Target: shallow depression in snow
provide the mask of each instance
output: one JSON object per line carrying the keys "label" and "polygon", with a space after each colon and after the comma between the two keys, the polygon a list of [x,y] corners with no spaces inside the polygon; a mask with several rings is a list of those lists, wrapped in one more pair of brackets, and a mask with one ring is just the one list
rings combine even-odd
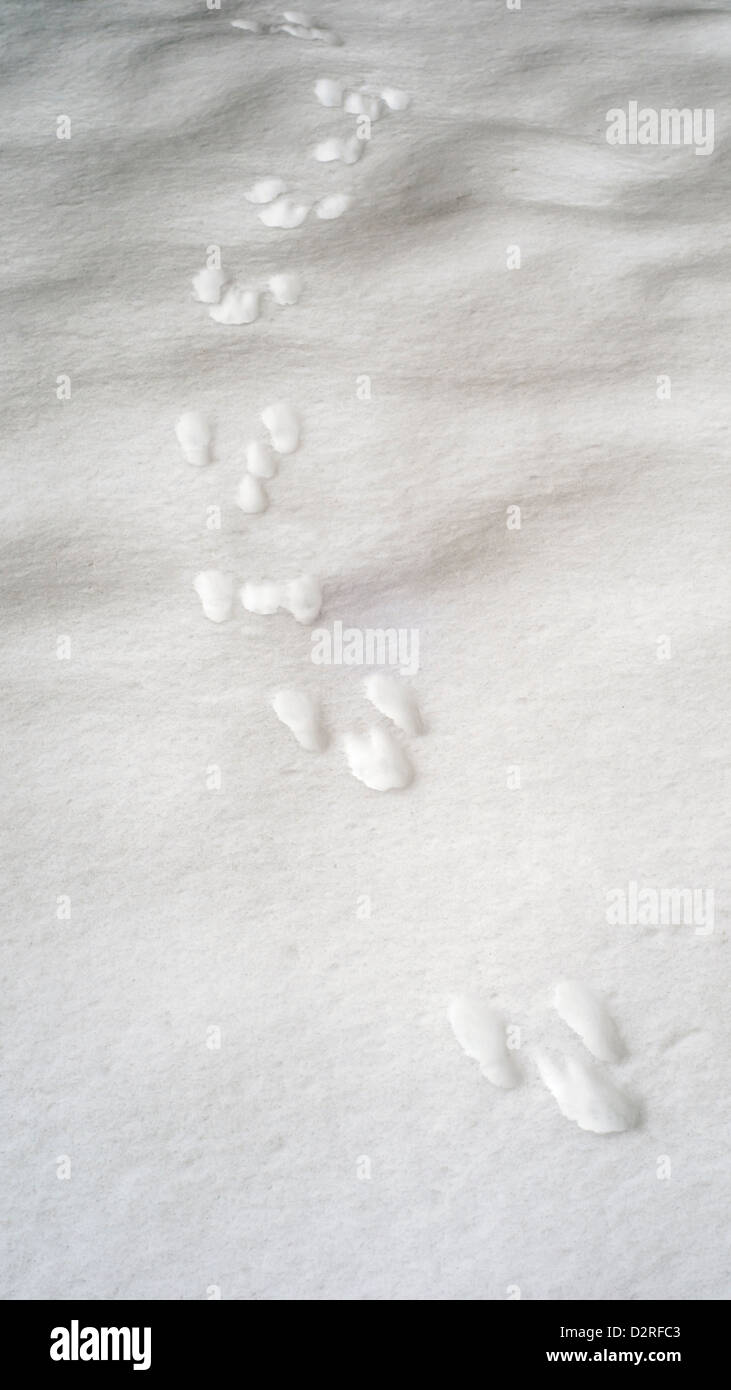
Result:
{"label": "shallow depression in snow", "polygon": [[348,765],[354,776],[372,790],[383,791],[406,788],[414,776],[409,760],[404,750],[388,731],[375,727],[365,734],[351,733],[344,734],[343,743]]}
{"label": "shallow depression in snow", "polygon": [[578,981],[563,981],[556,986],[554,1002],[557,1011],[563,1019],[578,1035],[596,1058],[606,1061],[616,1061],[622,1056],[623,1048],[615,1023],[604,1004],[589,987]]}
{"label": "shallow depression in snow", "polygon": [[233,579],[228,575],[216,569],[199,572],[194,581],[194,587],[200,599],[204,614],[211,622],[222,623],[231,616],[233,600]]}
{"label": "shallow depression in snow", "polygon": [[270,434],[272,447],[276,453],[287,455],[293,453],[298,447],[300,440],[300,423],[298,415],[293,406],[287,401],[280,401],[264,409],[261,416],[263,424]]}
{"label": "shallow depression in snow", "polygon": [[181,415],[176,424],[175,433],[186,461],[197,466],[204,466],[210,462],[211,456],[212,430],[207,419],[200,411],[189,411]]}
{"label": "shallow depression in snow", "polygon": [[536,1059],[542,1080],[554,1097],[563,1115],[583,1129],[600,1134],[624,1131],[634,1127],[638,1119],[638,1109],[635,1103],[616,1086],[607,1074],[587,1060],[568,1056],[557,1061],[541,1052]]}
{"label": "shallow depression in snow", "polygon": [[377,672],[368,677],[365,688],[367,697],[374,706],[408,735],[419,735],[423,730],[422,721],[416,698],[410,687],[396,677],[383,673]]}
{"label": "shallow depression in snow", "polygon": [[288,727],[300,745],[308,751],[321,751],[325,745],[324,733],[321,726],[319,710],[315,701],[308,695],[300,691],[289,689],[277,691],[273,698],[272,704],[277,717]]}
{"label": "shallow depression in snow", "polygon": [[520,1078],[513,1056],[508,1049],[506,1029],[502,1019],[498,1012],[483,1000],[473,994],[464,994],[453,999],[448,1010],[448,1018],[457,1040],[467,1055],[479,1063],[482,1074],[494,1085],[508,1089],[518,1085]]}

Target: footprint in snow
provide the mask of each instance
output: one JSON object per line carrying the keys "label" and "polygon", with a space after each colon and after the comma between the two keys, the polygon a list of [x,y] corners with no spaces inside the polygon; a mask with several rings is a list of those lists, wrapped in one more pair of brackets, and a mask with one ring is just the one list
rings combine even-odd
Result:
{"label": "footprint in snow", "polygon": [[232,27],[257,36],[275,35],[280,34],[307,41],[322,43],[329,46],[341,46],[343,41],[340,36],[326,25],[314,22],[307,14],[297,11],[284,11],[279,19],[269,22],[241,18],[230,21]]}
{"label": "footprint in snow", "polygon": [[275,455],[268,443],[252,439],[246,446],[246,460],[248,472],[255,477],[269,479],[275,476],[277,471],[277,463]]}
{"label": "footprint in snow", "polygon": [[416,736],[423,732],[423,725],[416,698],[411,688],[393,676],[382,672],[376,672],[369,676],[365,685],[366,696],[373,705],[407,735]]}
{"label": "footprint in snow", "polygon": [[[262,287],[245,286],[235,282],[230,282],[230,278],[222,269],[205,267],[192,277],[193,296],[198,302],[209,306],[209,315],[213,321],[225,325],[238,325],[254,323],[259,317],[261,298],[265,292]],[[300,276],[296,272],[285,271],[272,274],[267,281],[266,289],[277,306],[288,307],[297,304],[302,294],[303,286]],[[317,205],[317,216],[340,215],[338,211],[328,214],[322,212],[321,205]]]}
{"label": "footprint in snow", "polygon": [[[263,224],[271,228],[290,229],[301,225],[311,209],[311,205],[299,202],[288,195],[286,186],[280,178],[270,177],[259,181],[245,195],[249,202],[260,207],[258,215]],[[194,292],[197,298],[203,302],[217,302],[225,279],[220,271],[214,272],[201,271],[193,280]],[[322,220],[332,220],[341,216],[351,206],[352,198],[343,192],[324,196],[313,205],[316,216]],[[273,286],[273,280],[283,280],[285,276],[275,276],[270,280],[269,287],[277,303],[283,304],[296,303],[296,298],[280,298]],[[338,140],[336,158],[341,158],[343,142]],[[348,158],[346,162],[355,163],[355,158]],[[360,157],[360,149],[355,157]]]}
{"label": "footprint in snow", "polygon": [[211,462],[212,431],[207,419],[200,411],[187,411],[180,416],[175,427],[176,436],[185,460],[196,466],[203,466]]}
{"label": "footprint in snow", "polygon": [[291,306],[297,303],[302,293],[302,283],[300,277],[295,273],[278,273],[271,277],[268,283],[269,290],[276,303],[281,306]]}
{"label": "footprint in snow", "polygon": [[252,515],[262,513],[268,506],[268,494],[260,478],[247,471],[240,481],[236,496],[236,503],[242,512]]}
{"label": "footprint in snow", "polygon": [[366,116],[372,123],[378,121],[383,113],[383,103],[379,97],[370,95],[362,91],[350,91],[345,94],[343,102],[343,109],[346,114],[361,116]]}
{"label": "footprint in snow", "polygon": [[277,581],[268,579],[259,581],[249,580],[241,587],[240,596],[242,605],[247,612],[263,616],[272,616],[281,609],[288,612],[301,624],[310,625],[316,620],[321,610],[323,593],[321,581],[314,575],[303,575],[291,581]]}
{"label": "footprint in snow", "polygon": [[315,204],[315,211],[318,219],[329,221],[334,220],[342,216],[351,206],[352,200],[347,194],[340,193],[325,196]]}
{"label": "footprint in snow", "polygon": [[[260,514],[268,508],[269,498],[266,488],[261,480],[274,478],[278,470],[277,455],[289,455],[297,449],[300,441],[300,424],[298,415],[290,403],[285,401],[266,408],[262,413],[262,421],[270,434],[271,444],[264,441],[250,440],[246,447],[246,461],[247,469],[240,482],[235,500],[241,511],[249,515]],[[283,283],[278,286],[279,292],[289,297],[296,291],[298,284],[297,277],[283,276],[276,278]]]}
{"label": "footprint in snow", "polygon": [[225,622],[231,615],[233,600],[233,579],[219,570],[207,570],[198,574],[194,581],[194,587],[199,597],[205,617],[215,623]]}
{"label": "footprint in snow", "polygon": [[194,276],[192,282],[194,295],[198,302],[211,305],[218,304],[222,289],[226,281],[226,274],[219,268],[204,267]]}
{"label": "footprint in snow", "polygon": [[372,122],[378,120],[384,113],[384,107],[391,112],[399,112],[407,109],[410,104],[410,97],[405,91],[392,87],[387,87],[374,94],[370,88],[348,89],[344,81],[328,78],[319,78],[314,85],[314,92],[317,99],[322,106],[333,109],[342,109],[348,114],[359,116],[366,115]]}
{"label": "footprint in snow", "polygon": [[255,290],[250,290],[237,286],[232,286],[225,293],[220,303],[213,305],[209,310],[209,315],[215,322],[229,326],[237,326],[254,322],[259,317],[259,293]]}
{"label": "footprint in snow", "polygon": [[304,221],[310,209],[308,204],[300,203],[286,194],[277,198],[263,207],[258,214],[260,220],[266,227],[289,230],[299,227]]}
{"label": "footprint in snow", "polygon": [[355,777],[371,790],[383,791],[406,788],[413,779],[413,770],[406,752],[389,731],[376,726],[372,728],[365,734],[348,733],[344,736],[343,743],[349,768]]}
{"label": "footprint in snow", "polygon": [[262,413],[261,418],[271,437],[271,445],[276,453],[287,455],[295,451],[298,447],[300,440],[300,422],[296,411],[289,402],[283,401],[266,408]]}
{"label": "footprint in snow", "polygon": [[332,138],[320,142],[313,151],[314,159],[321,163],[340,161],[348,165],[354,164],[361,159],[365,151],[366,141],[356,136],[344,139]]}
{"label": "footprint in snow", "polygon": [[288,191],[286,184],[279,176],[268,176],[257,181],[244,195],[247,200],[253,204],[258,205],[269,204]]}
{"label": "footprint in snow", "polygon": [[272,700],[272,706],[278,718],[291,732],[301,747],[308,751],[319,752],[325,748],[327,741],[322,727],[319,709],[316,702],[308,695],[297,690],[285,689],[277,691]]}
{"label": "footprint in snow", "polygon": [[[605,1071],[586,1058],[569,1054],[557,1059],[540,1050],[534,1059],[541,1079],[554,1098],[562,1114],[583,1129],[598,1134],[626,1131],[636,1126],[640,1115],[637,1104],[619,1088]],[[514,1051],[508,1047],[508,1034],[500,1014],[487,1002],[475,995],[463,995],[453,1000],[449,1007],[448,1017],[456,1038],[467,1055],[478,1061],[483,1075],[495,1085],[507,1088],[518,1085],[520,1078]],[[563,981],[556,987],[553,1003],[560,1017],[581,1039],[593,1057],[602,1062],[617,1062],[625,1053],[616,1025],[605,1004],[588,986],[576,981]]]}
{"label": "footprint in snow", "polygon": [[[346,733],[342,741],[348,766],[355,777],[371,790],[383,791],[403,789],[413,781],[413,768],[406,749],[391,731],[375,725],[366,734]],[[376,708],[406,735],[415,736],[423,732],[423,725],[416,698],[411,688],[395,677],[382,672],[377,672],[366,678],[365,695]]]}
{"label": "footprint in snow", "polygon": [[466,994],[453,999],[448,1010],[448,1018],[456,1038],[467,1055],[479,1063],[481,1072],[492,1084],[507,1089],[518,1085],[520,1077],[512,1053],[508,1050],[506,1028],[500,1014],[477,996]]}

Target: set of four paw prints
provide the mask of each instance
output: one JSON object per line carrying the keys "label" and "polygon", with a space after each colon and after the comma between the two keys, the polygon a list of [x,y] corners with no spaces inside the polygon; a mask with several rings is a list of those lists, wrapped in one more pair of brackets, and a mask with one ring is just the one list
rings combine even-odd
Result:
{"label": "set of four paw prints", "polygon": [[[405,682],[386,672],[373,672],[364,683],[367,699],[393,726],[374,725],[363,733],[352,731],[343,736],[342,743],[347,763],[354,776],[372,791],[402,790],[413,781],[413,767],[403,740],[423,733],[423,724],[415,694]],[[248,516],[262,512],[269,503],[262,480],[276,476],[282,459],[295,453],[301,444],[301,423],[293,404],[282,400],[264,409],[261,418],[269,439],[252,439],[245,446],[247,466],[236,495],[236,503]],[[302,574],[290,579],[247,579],[237,591],[244,611],[266,618],[284,610],[302,625],[312,625],[321,614],[324,588],[317,575]],[[312,753],[324,752],[329,741],[318,702],[306,691],[288,688],[274,691],[270,700],[275,715],[291,732],[301,748]],[[217,569],[199,571],[193,582],[205,618],[214,623],[224,623],[232,617],[236,595],[234,576]],[[189,464],[200,468],[213,463],[213,430],[207,418],[199,411],[186,411],[176,423],[176,434],[183,456]]]}

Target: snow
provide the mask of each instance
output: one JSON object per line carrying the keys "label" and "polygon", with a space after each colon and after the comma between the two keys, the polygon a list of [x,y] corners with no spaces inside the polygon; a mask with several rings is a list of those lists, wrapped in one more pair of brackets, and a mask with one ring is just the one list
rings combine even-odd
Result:
{"label": "snow", "polygon": [[302,293],[302,285],[300,277],[293,273],[280,273],[271,277],[269,281],[269,289],[276,302],[283,306],[290,306],[297,303]]}
{"label": "snow", "polygon": [[343,84],[335,79],[329,78],[319,78],[314,86],[314,91],[318,100],[323,106],[331,108],[340,107],[343,102]]}
{"label": "snow", "polygon": [[243,476],[239,484],[236,495],[236,505],[246,514],[257,514],[265,511],[268,505],[268,495],[266,489],[257,476],[247,472]]}
{"label": "snow", "polygon": [[270,446],[265,442],[258,440],[251,440],[246,447],[246,462],[248,471],[255,476],[269,479],[276,475],[277,469],[277,459]]}
{"label": "snow", "polygon": [[282,229],[292,229],[300,226],[305,219],[309,210],[308,205],[298,203],[287,195],[278,198],[260,211],[258,215],[261,222],[267,227]]}
{"label": "snow", "polygon": [[320,614],[323,598],[323,588],[320,579],[313,575],[303,575],[297,577],[285,585],[280,602],[296,619],[299,623],[308,625],[314,622]]}
{"label": "snow", "polygon": [[256,581],[248,580],[242,587],[240,593],[242,605],[246,611],[260,615],[270,616],[278,612],[282,599],[282,586],[276,582],[270,580]]}
{"label": "snow", "polygon": [[[320,614],[323,597],[322,582],[314,575],[301,575],[289,581],[276,580],[247,580],[241,590],[242,605],[248,612],[270,616],[282,609],[290,613],[300,624],[311,625]],[[250,478],[251,483],[257,482],[256,478]]]}
{"label": "snow", "polygon": [[217,570],[207,570],[198,574],[194,581],[194,587],[200,599],[204,615],[213,622],[218,623],[226,621],[231,615],[233,603],[233,582],[232,577]]}
{"label": "snow", "polygon": [[615,1061],[622,1057],[623,1049],[614,1021],[602,1001],[581,981],[562,981],[557,985],[554,996],[555,1007],[567,1025],[577,1033],[594,1056],[604,1061]]}
{"label": "snow", "polygon": [[413,690],[397,679],[377,671],[366,679],[365,695],[375,707],[408,735],[414,736],[422,733],[422,722],[417,702]]}
{"label": "snow", "polygon": [[185,411],[176,422],[175,431],[181,450],[186,461],[197,466],[207,465],[211,460],[212,431],[209,422],[200,411]]}
{"label": "snow", "polygon": [[374,122],[378,120],[382,111],[382,105],[379,98],[370,96],[362,92],[348,92],[345,97],[343,104],[343,108],[346,113],[353,115],[366,115],[370,121]]}
{"label": "snow", "polygon": [[271,438],[271,445],[275,452],[285,455],[293,453],[298,447],[300,440],[300,423],[298,415],[294,407],[287,401],[281,401],[265,408],[262,412],[261,419]]}
{"label": "snow", "polygon": [[408,93],[395,88],[384,88],[380,94],[382,99],[391,111],[401,111],[406,109],[410,103],[410,99]]}
{"label": "snow", "polygon": [[352,199],[346,194],[341,193],[326,196],[315,205],[316,214],[318,218],[328,221],[337,219],[345,213],[351,205]]}
{"label": "snow", "polygon": [[234,325],[238,326],[254,322],[259,316],[259,296],[257,291],[238,286],[233,286],[225,293],[221,303],[210,308],[209,315],[215,322],[225,325]]}
{"label": "snow", "polygon": [[406,752],[386,729],[374,726],[364,734],[349,732],[344,735],[343,742],[348,765],[353,775],[369,789],[379,791],[400,790],[408,786],[412,779],[412,769]]}
{"label": "snow", "polygon": [[500,1015],[480,998],[467,995],[454,998],[449,1006],[448,1017],[457,1040],[468,1056],[478,1061],[483,1075],[496,1086],[508,1089],[520,1083],[517,1069],[508,1049],[505,1025]]}
{"label": "snow", "polygon": [[[129,1298],[285,1300],[503,1300],[515,1285],[529,1299],[725,1298],[730,1289],[721,1215],[728,1207],[727,816],[725,797],[728,547],[728,9],[668,1],[438,5],[324,0],[312,23],[286,33],[274,7],[131,0],[53,6],[12,0],[4,8],[4,566],[6,896],[3,980],[7,1238],[1,1288],[6,1298]],[[278,607],[289,583],[321,575],[322,626],[419,631],[419,671],[408,677],[428,732],[417,741],[394,729],[364,696],[365,668],[311,662],[311,632]],[[715,151],[607,145],[605,113],[628,104],[715,109]],[[267,294],[252,328],[224,330],[191,295],[191,279],[216,263],[258,288],[285,267],[308,287],[296,310],[280,310]],[[234,504],[246,441],[260,437],[262,408],[289,399],[302,423],[296,456],[282,461],[267,512],[246,518]],[[714,929],[608,922],[607,895],[628,885],[715,889]],[[453,1039],[450,1000],[482,998],[510,1030],[521,1085],[494,1088]],[[353,166],[312,159],[319,143],[353,139],[359,121],[314,96],[323,77],[356,91],[408,93],[409,108],[384,111]],[[381,794],[350,774],[342,739],[371,725],[401,750],[415,773],[408,786]],[[625,1047],[618,1060],[597,1060],[552,1004],[564,980],[600,999]],[[347,217],[270,229],[244,193],[273,175],[286,185],[287,214],[340,192],[353,199]],[[278,723],[270,699],[276,690],[304,690],[320,708],[329,746],[314,757]],[[224,622],[210,622],[193,583],[212,570],[248,594]],[[201,468],[187,466],[174,423],[192,409],[216,434],[185,436]]]}
{"label": "snow", "polygon": [[244,195],[248,201],[254,204],[268,204],[286,193],[286,183],[276,175],[258,180]]}
{"label": "snow", "polygon": [[320,142],[313,151],[314,159],[321,163],[328,163],[341,161],[349,165],[355,164],[361,159],[365,151],[366,143],[356,135],[348,139],[333,138]]}
{"label": "snow", "polygon": [[321,726],[319,712],[316,702],[304,692],[293,690],[280,690],[273,696],[272,705],[277,716],[290,730],[299,744],[308,751],[322,751],[326,743]]}
{"label": "snow", "polygon": [[210,304],[215,304],[219,302],[221,290],[226,281],[225,273],[220,269],[213,267],[203,267],[192,279],[194,295],[199,302]]}
{"label": "snow", "polygon": [[637,1120],[637,1109],[631,1100],[619,1090],[607,1076],[599,1072],[586,1060],[568,1057],[558,1064],[544,1054],[537,1057],[541,1077],[555,1098],[563,1115],[572,1120],[582,1129],[598,1134],[622,1132],[633,1127]]}

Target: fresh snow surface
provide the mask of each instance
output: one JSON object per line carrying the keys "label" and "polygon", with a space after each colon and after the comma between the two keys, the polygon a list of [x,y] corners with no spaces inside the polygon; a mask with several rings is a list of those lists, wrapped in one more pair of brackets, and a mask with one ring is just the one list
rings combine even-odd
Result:
{"label": "fresh snow surface", "polygon": [[[676,0],[523,2],[325,0],[312,17],[259,2],[208,9],[202,0],[7,0],[2,8],[3,260],[5,943],[3,979],[5,1297],[292,1300],[473,1300],[536,1299],[724,1299],[729,1293],[723,1214],[728,1208],[727,814],[729,350],[729,7]],[[715,149],[607,143],[606,113],[629,104],[715,111]],[[387,631],[418,635],[419,662],[405,683],[425,724],[421,738],[393,725],[402,701],[378,678],[405,679],[375,654]],[[281,456],[268,510],[248,516],[235,504],[248,442],[256,442],[245,508],[268,475],[264,441]]]}

